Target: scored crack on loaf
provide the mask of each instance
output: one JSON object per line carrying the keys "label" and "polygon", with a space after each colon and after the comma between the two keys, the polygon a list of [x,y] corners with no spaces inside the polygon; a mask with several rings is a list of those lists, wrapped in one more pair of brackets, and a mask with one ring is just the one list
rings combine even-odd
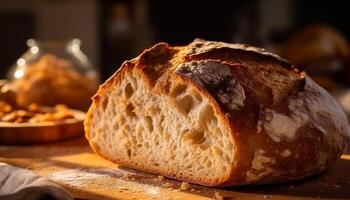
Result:
{"label": "scored crack on loaf", "polygon": [[130,61],[126,61],[118,71],[100,87],[87,114],[85,125],[86,136],[95,152],[105,158],[124,166],[189,182],[210,186],[220,186],[271,183],[300,179],[323,171],[339,158],[349,139],[349,127],[346,116],[331,95],[318,85],[304,73],[299,71],[287,61],[264,50],[246,45],[197,40],[187,46],[179,47],[172,47],[165,43],[160,43],[145,51],[138,57]]}

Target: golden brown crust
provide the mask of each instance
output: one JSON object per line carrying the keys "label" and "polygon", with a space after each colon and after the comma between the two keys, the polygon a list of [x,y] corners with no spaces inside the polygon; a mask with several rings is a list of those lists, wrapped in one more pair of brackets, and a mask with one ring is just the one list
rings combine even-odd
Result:
{"label": "golden brown crust", "polygon": [[292,65],[280,57],[257,48],[246,45],[211,42],[201,40],[197,40],[185,47],[171,47],[163,42],[147,50],[135,59],[124,63],[121,68],[108,80],[101,87],[93,99],[93,103],[88,112],[85,124],[86,136],[95,152],[106,158],[90,140],[91,119],[94,111],[100,104],[100,97],[121,80],[126,72],[133,69],[142,76],[149,88],[157,88],[159,92],[167,94],[169,90],[168,80],[172,78],[185,84],[193,85],[201,94],[209,99],[222,120],[229,129],[235,146],[234,152],[235,158],[230,175],[215,182],[208,182],[206,178],[191,179],[175,171],[164,171],[135,163],[118,160],[113,161],[125,166],[190,182],[211,186],[216,186],[270,183],[298,179],[318,173],[329,167],[341,154],[349,138],[349,127],[345,115],[333,98],[329,94],[310,79],[306,74],[298,72]]}

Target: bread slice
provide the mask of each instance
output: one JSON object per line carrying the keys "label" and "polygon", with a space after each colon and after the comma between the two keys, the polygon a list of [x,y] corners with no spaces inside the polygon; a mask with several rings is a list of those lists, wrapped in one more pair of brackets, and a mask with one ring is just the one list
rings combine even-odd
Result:
{"label": "bread slice", "polygon": [[349,126],[344,113],[333,98],[304,73],[300,72],[285,60],[262,49],[240,44],[230,44],[200,40],[196,40],[187,46],[181,47],[172,47],[165,43],[160,43],[145,51],[138,57],[130,61],[126,61],[118,71],[100,87],[87,114],[85,125],[86,136],[95,152],[105,158],[124,166],[181,180],[208,186],[218,186],[271,183],[298,179],[318,173],[329,167],[341,154],[349,137]]}

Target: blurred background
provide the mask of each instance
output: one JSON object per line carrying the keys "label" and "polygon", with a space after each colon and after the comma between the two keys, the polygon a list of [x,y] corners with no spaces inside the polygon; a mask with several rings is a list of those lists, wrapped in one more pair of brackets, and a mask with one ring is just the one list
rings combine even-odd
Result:
{"label": "blurred background", "polygon": [[0,78],[6,78],[12,65],[19,65],[18,60],[28,49],[34,46],[26,41],[30,38],[34,38],[37,43],[41,41],[65,41],[75,38],[79,38],[81,42],[81,49],[91,65],[100,73],[100,81],[104,80],[117,70],[121,63],[138,55],[143,49],[152,46],[155,42],[164,41],[172,45],[184,45],[196,38],[221,41],[246,43],[262,47],[281,55],[308,73],[320,84],[335,95],[347,90],[350,83],[349,41],[350,37],[350,27],[348,23],[349,16],[346,1],[263,0],[199,1],[191,1],[131,0],[126,1],[116,0],[18,0],[4,1],[0,2],[0,36],[1,40],[0,57]]}

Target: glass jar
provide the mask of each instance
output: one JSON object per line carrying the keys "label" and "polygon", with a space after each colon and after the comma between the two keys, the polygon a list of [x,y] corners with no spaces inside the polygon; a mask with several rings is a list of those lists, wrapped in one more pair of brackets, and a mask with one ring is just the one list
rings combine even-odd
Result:
{"label": "glass jar", "polygon": [[25,107],[33,103],[45,106],[52,106],[58,104],[64,104],[72,108],[83,110],[87,109],[90,104],[90,98],[97,90],[99,82],[99,75],[96,69],[93,67],[88,59],[80,49],[80,39],[74,39],[67,41],[41,41],[30,39],[26,42],[29,48],[27,52],[21,57],[17,61],[10,69],[8,73],[8,78],[12,89],[16,95],[16,104],[20,107]]}

